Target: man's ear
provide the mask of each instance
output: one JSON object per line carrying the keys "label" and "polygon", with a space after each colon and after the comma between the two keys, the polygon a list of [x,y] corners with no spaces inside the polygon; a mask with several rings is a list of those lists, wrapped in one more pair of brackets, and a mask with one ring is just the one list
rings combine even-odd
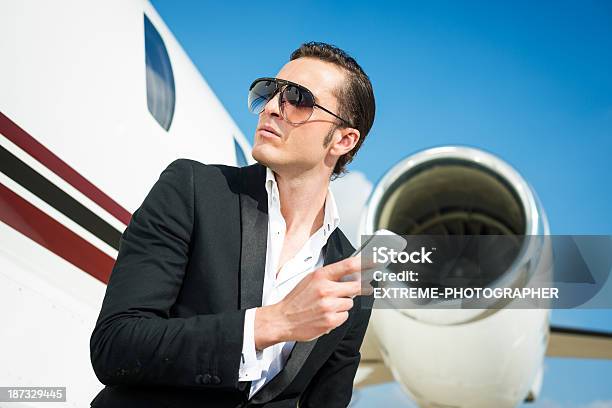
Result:
{"label": "man's ear", "polygon": [[339,157],[351,151],[355,147],[359,140],[360,136],[360,132],[356,129],[346,127],[348,128],[340,128],[338,133],[334,136],[333,141],[333,145],[330,152]]}

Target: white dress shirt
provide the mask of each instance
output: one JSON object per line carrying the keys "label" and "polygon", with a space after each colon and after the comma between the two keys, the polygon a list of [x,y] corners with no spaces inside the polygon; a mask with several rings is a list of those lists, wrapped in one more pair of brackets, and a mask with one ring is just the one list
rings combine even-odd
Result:
{"label": "white dress shirt", "polygon": [[[324,264],[324,253],[323,248],[332,232],[339,226],[339,216],[335,200],[329,187],[325,201],[324,220],[322,227],[313,234],[295,256],[286,262],[277,275],[277,271],[286,231],[286,224],[280,208],[280,196],[274,173],[271,169],[267,168],[265,185],[268,199],[268,214],[269,220],[268,227],[266,259],[262,301],[262,306],[278,303],[307,275]],[[246,311],[245,317],[243,346],[239,372],[239,381],[252,381],[249,395],[250,399],[261,387],[275,376],[282,370],[295,343],[294,341],[278,343],[259,351],[255,349],[254,333],[255,307]]]}

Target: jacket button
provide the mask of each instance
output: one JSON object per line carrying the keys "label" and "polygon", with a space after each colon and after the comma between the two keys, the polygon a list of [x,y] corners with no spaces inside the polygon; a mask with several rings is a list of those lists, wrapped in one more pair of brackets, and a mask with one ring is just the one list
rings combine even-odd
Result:
{"label": "jacket button", "polygon": [[212,380],[211,378],[212,383],[216,385],[221,383],[221,378],[215,375],[216,376],[212,376]]}
{"label": "jacket button", "polygon": [[211,378],[212,378],[210,374],[207,373],[202,376],[201,384],[210,384],[211,382]]}

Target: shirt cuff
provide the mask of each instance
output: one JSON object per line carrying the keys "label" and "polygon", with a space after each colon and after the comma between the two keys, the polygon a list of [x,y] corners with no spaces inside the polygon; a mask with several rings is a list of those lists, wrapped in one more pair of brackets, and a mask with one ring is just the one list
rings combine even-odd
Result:
{"label": "shirt cuff", "polygon": [[244,327],[243,344],[240,364],[239,369],[239,381],[254,381],[261,378],[261,370],[258,355],[255,348],[254,331],[255,314],[256,308],[246,309],[245,316]]}

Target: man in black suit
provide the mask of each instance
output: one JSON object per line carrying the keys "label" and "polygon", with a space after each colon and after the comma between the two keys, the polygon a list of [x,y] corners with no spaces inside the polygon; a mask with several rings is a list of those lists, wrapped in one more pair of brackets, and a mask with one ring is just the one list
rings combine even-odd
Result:
{"label": "man in black suit", "polygon": [[90,344],[92,365],[99,380],[107,386],[92,400],[92,407],[302,407],[346,407],[351,399],[353,381],[360,359],[359,351],[370,316],[373,297],[362,293],[359,279],[342,279],[360,271],[360,257],[350,257],[354,249],[340,229],[329,181],[345,171],[373,124],[375,107],[371,83],[357,62],[341,50],[324,43],[304,43],[274,78],[261,78],[252,84],[249,95],[249,109],[260,116],[252,154],[258,163],[243,168],[221,165],[207,165],[183,158],[172,162],[162,173],[125,230]]}

